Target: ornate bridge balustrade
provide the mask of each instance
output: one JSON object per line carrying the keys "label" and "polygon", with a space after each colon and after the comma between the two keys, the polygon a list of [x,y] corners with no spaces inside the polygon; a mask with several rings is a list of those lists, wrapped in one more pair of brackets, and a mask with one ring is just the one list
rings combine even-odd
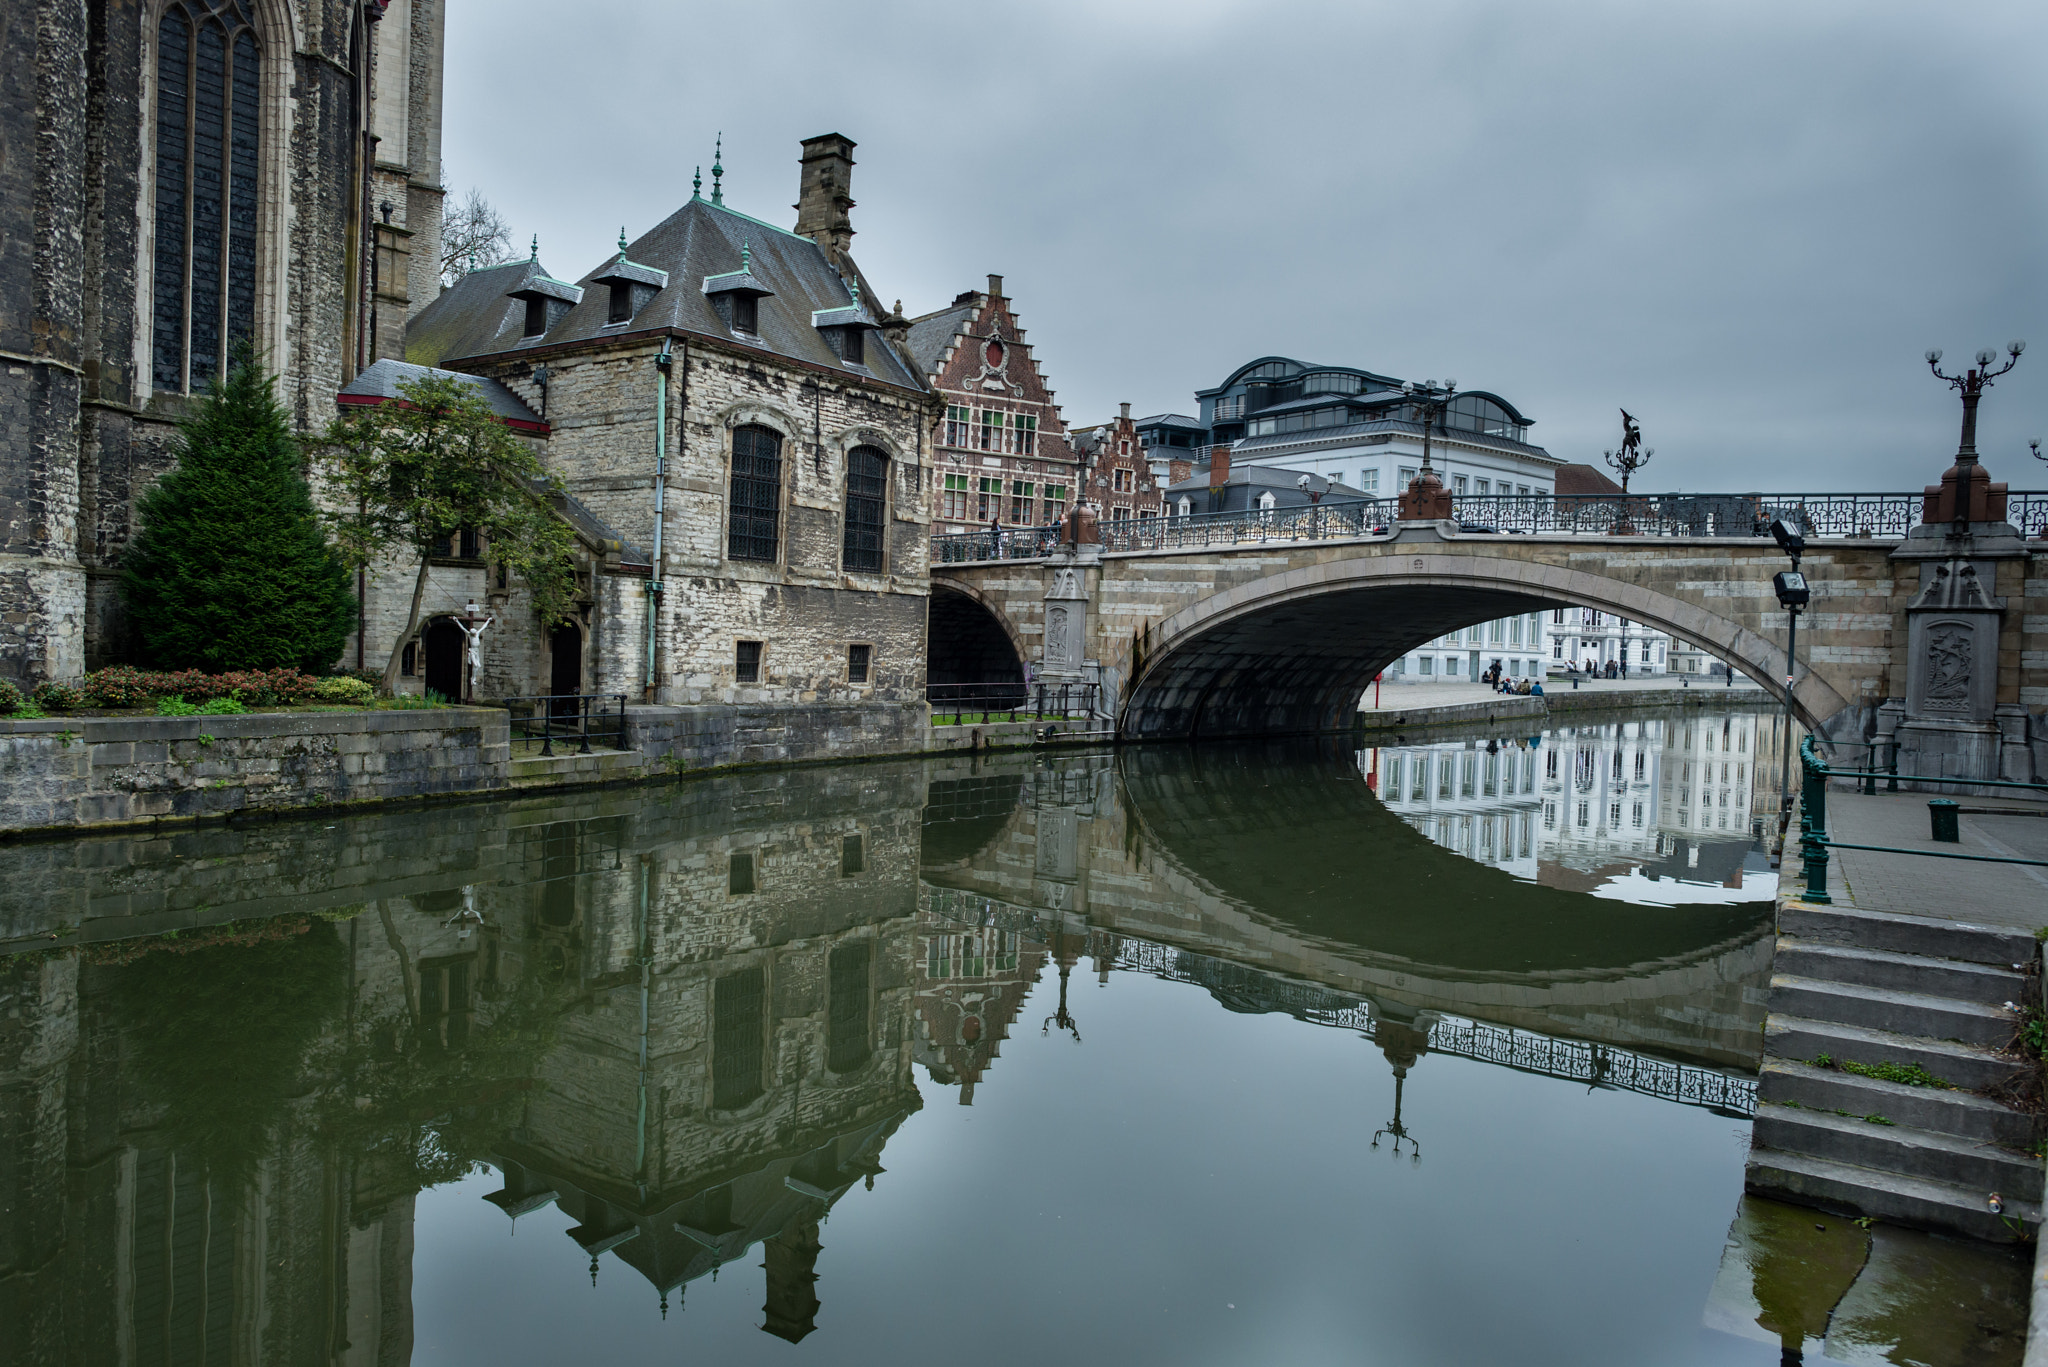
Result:
{"label": "ornate bridge balustrade", "polygon": [[[1770,538],[1770,523],[1780,520],[1810,539],[1899,539],[1922,520],[1924,494],[1902,493],[1670,494],[1611,496],[1453,496],[1454,518],[1469,532],[1522,536],[1531,535]],[[1114,521],[1100,527],[1105,549],[1118,552],[1192,549],[1283,541],[1341,539],[1390,535],[1398,519],[1398,499],[1332,501],[1311,507],[1224,513],[1196,513]],[[1055,534],[1045,527],[933,536],[933,564],[1043,559],[1055,545]],[[2007,520],[2030,536],[2048,528],[2048,491],[2010,493]]]}

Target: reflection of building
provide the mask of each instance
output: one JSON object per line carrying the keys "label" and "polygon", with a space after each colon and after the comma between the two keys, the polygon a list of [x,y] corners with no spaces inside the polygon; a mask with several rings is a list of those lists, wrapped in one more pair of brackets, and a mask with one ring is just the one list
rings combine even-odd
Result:
{"label": "reflection of building", "polygon": [[971,1106],[975,1087],[999,1052],[1046,960],[1046,946],[1017,929],[1009,929],[985,919],[977,925],[933,908],[920,914],[916,997],[917,1035],[913,1055],[936,1083],[959,1086],[959,1104]]}
{"label": "reflection of building", "polygon": [[1358,763],[1388,808],[1440,846],[1530,880],[1588,890],[1629,871],[1739,889],[1744,860],[1752,839],[1750,812],[1758,713],[1729,712],[1555,729],[1539,739],[1468,741],[1360,750]]}
{"label": "reflection of building", "polygon": [[411,1255],[414,1194],[488,1160],[505,1174],[493,1201],[514,1218],[553,1203],[572,1217],[581,1255],[615,1254],[654,1284],[648,1307],[761,1243],[768,1268],[766,1330],[796,1340],[813,1327],[821,1217],[855,1183],[873,1180],[883,1143],[919,1101],[911,1080],[909,1024],[921,771],[762,776],[684,792],[657,806],[594,795],[530,807],[449,809],[429,828],[407,815],[364,818],[333,848],[300,827],[188,832],[176,866],[138,841],[109,888],[158,879],[156,904],[186,902],[188,868],[228,861],[249,871],[243,921],[0,960],[0,996],[19,1008],[0,1022],[0,1138],[18,1172],[20,1200],[0,1215],[0,1323],[24,1360],[404,1364],[412,1358]]}
{"label": "reflection of building", "polygon": [[1662,675],[1679,665],[1682,672],[1698,672],[1697,668],[1683,669],[1683,662],[1697,658],[1699,651],[1685,651],[1668,634],[1599,609],[1573,606],[1555,608],[1548,614],[1547,631],[1551,666],[1604,671],[1611,662],[1619,673],[1622,665],[1630,676]]}

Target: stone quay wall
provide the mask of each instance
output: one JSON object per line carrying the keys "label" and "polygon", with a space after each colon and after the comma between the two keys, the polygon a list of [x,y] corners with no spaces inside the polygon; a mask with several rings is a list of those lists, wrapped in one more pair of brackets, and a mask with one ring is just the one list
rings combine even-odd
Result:
{"label": "stone quay wall", "polygon": [[284,812],[340,804],[386,801],[504,789],[509,779],[509,718],[503,710],[467,709],[246,715],[238,716],[49,719],[0,723],[0,834],[224,817],[239,812]]}

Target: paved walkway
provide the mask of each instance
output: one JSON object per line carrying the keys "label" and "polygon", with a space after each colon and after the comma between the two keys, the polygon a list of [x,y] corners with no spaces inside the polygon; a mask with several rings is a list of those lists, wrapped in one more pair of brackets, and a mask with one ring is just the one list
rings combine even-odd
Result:
{"label": "paved walkway", "polygon": [[[1830,891],[1837,903],[1863,908],[2034,930],[2048,925],[2048,869],[1853,850],[1831,850]],[[1831,790],[1826,799],[1830,840],[1954,853],[2048,860],[2048,804],[2021,798],[1958,798],[1964,808],[2002,807],[2045,814],[2001,816],[1965,814],[1959,820],[1960,844],[1938,844],[1930,839],[1929,793],[1864,795]]]}
{"label": "paved walkway", "polygon": [[[1379,710],[1411,709],[1484,702],[1495,696],[1489,685],[1461,681],[1408,684],[1385,683],[1379,688]],[[1665,675],[1616,680],[1582,680],[1578,695],[1676,691],[1681,689],[1678,675]],[[1709,683],[1694,681],[1684,688],[1686,692],[1753,702],[1768,697],[1758,686],[1740,678],[1732,689],[1719,682]],[[1545,680],[1546,696],[1555,697],[1574,693],[1569,679]],[[1374,711],[1374,691],[1368,686],[1361,711]]]}

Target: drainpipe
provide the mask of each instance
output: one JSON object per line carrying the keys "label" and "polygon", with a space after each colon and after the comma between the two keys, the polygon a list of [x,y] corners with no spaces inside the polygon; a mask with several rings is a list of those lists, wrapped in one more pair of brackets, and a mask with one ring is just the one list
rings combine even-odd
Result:
{"label": "drainpipe", "polygon": [[650,575],[646,591],[646,653],[644,686],[648,701],[652,701],[656,680],[656,647],[659,598],[663,590],[661,576],[664,517],[666,435],[666,396],[672,360],[670,339],[664,338],[661,353],[654,359],[657,370],[656,436],[654,478],[654,525]]}

